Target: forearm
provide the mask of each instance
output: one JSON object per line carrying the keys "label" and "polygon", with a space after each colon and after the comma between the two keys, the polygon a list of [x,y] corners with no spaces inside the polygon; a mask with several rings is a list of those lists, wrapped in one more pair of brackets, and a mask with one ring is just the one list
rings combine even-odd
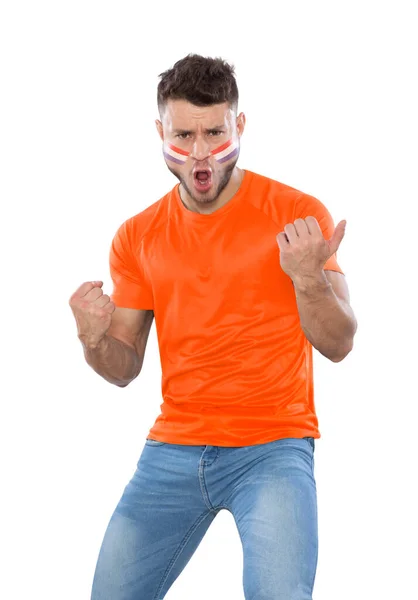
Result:
{"label": "forearm", "polygon": [[356,319],[349,305],[339,299],[334,292],[331,284],[323,271],[320,275],[313,278],[293,281],[295,290],[301,325],[306,337],[319,352],[334,362],[342,360],[352,349],[354,336],[357,326]]}
{"label": "forearm", "polygon": [[124,387],[137,377],[141,369],[142,363],[134,348],[113,337],[105,335],[100,342],[96,346],[92,347],[84,340],[79,336],[80,341],[82,342],[85,358],[87,362],[93,369],[97,373],[109,382],[120,387]]}

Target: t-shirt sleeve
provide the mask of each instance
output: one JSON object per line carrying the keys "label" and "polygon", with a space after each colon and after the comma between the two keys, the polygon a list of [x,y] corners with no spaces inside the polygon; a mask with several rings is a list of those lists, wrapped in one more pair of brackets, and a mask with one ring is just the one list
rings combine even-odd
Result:
{"label": "t-shirt sleeve", "polygon": [[[315,197],[305,194],[304,194],[296,199],[295,212],[294,219],[301,218],[305,219],[308,216],[314,216],[318,222],[325,239],[328,240],[332,237],[335,227],[333,219],[330,213],[323,203]],[[330,270],[339,272],[344,274],[337,261],[337,253],[334,253],[324,265],[324,270]]]}
{"label": "t-shirt sleeve", "polygon": [[153,310],[154,306],[152,290],[150,283],[146,276],[143,262],[143,258],[142,244],[140,240],[134,240],[129,221],[125,221],[118,229],[112,241],[110,250],[109,259],[110,274],[113,284],[113,292],[110,297],[112,301],[118,307],[146,310]]}

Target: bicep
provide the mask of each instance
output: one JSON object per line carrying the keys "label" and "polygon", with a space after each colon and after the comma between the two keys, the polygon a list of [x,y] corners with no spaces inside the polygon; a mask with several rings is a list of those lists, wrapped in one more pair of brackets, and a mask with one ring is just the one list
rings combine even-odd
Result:
{"label": "bicep", "polygon": [[147,342],[154,316],[153,310],[144,310],[116,307],[112,315],[112,319],[111,326],[106,334],[120,340],[135,349],[142,362],[144,355]]}

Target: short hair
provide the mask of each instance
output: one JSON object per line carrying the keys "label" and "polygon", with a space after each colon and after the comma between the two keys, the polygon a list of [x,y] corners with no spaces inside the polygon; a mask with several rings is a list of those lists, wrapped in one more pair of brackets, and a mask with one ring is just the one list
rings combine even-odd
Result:
{"label": "short hair", "polygon": [[235,67],[221,58],[212,58],[194,54],[190,54],[175,63],[173,67],[159,75],[161,79],[158,85],[157,94],[158,109],[161,115],[168,100],[185,100],[197,106],[208,106],[227,102],[233,110],[237,111],[239,94],[235,76]]}

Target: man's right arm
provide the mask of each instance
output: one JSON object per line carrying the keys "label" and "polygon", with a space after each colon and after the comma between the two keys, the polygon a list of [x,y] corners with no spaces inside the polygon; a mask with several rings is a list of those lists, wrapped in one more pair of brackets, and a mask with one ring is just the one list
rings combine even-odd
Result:
{"label": "man's right arm", "polygon": [[91,344],[81,336],[78,336],[83,346],[86,361],[93,370],[109,382],[120,387],[125,387],[139,375],[142,367],[147,342],[154,315],[153,310],[140,310],[116,307],[112,315],[112,321],[109,329],[103,338],[97,343]]}

